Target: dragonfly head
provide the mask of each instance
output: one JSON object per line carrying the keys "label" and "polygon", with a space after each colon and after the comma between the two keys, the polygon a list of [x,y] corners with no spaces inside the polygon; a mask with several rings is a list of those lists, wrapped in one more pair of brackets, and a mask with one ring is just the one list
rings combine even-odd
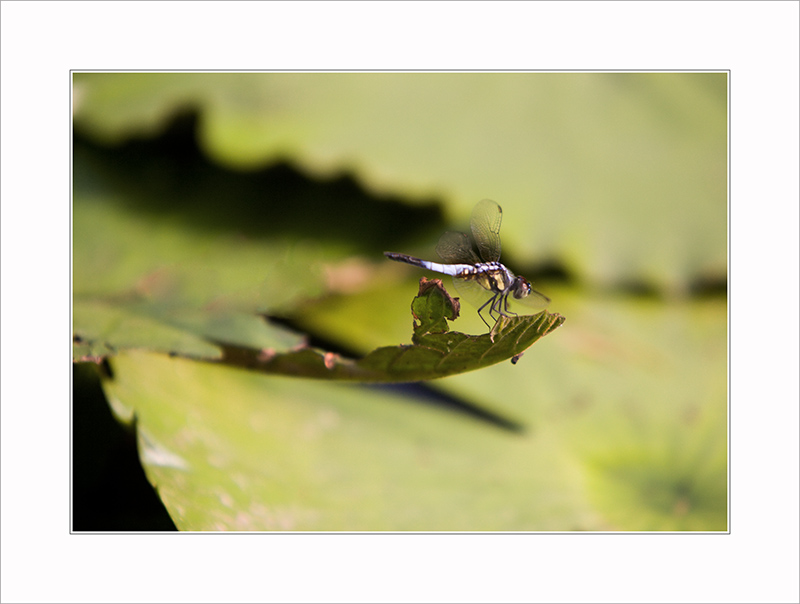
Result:
{"label": "dragonfly head", "polygon": [[512,293],[515,299],[519,299],[527,297],[531,292],[531,286],[529,282],[523,277],[517,276],[512,286]]}

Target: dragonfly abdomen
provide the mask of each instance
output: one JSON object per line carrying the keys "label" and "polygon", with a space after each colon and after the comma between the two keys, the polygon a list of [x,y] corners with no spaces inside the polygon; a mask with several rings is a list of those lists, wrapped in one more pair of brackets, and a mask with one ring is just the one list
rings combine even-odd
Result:
{"label": "dragonfly abdomen", "polygon": [[453,276],[460,275],[466,271],[474,270],[475,266],[468,264],[444,264],[432,262],[403,254],[391,252],[384,252],[385,256],[393,260],[402,262],[437,272]]}

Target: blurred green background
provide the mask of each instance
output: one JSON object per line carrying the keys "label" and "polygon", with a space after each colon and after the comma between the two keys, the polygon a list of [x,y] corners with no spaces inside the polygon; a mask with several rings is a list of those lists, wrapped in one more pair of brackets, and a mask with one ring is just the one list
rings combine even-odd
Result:
{"label": "blurred green background", "polygon": [[[186,530],[391,531],[727,531],[727,73],[323,73],[76,73],[73,77],[73,239],[74,421],[73,530]],[[531,347],[517,365],[509,363],[424,384],[384,387],[268,376],[199,361],[219,358],[221,344],[283,351],[307,339],[326,349],[358,357],[375,348],[411,341],[410,301],[424,272],[384,260],[385,249],[435,259],[433,248],[443,230],[466,227],[473,204],[487,196],[503,206],[503,261],[553,300],[549,309],[566,317],[566,324]],[[120,472],[106,442],[117,429],[130,441],[157,496],[152,517],[110,519],[118,503],[104,481]],[[468,306],[452,329],[477,335],[487,330]],[[127,431],[102,417],[102,396]]]}

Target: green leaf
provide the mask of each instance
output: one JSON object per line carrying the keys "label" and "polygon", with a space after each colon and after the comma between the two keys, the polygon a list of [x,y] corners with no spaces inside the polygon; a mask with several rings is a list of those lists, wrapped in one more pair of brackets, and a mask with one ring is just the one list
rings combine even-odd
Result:
{"label": "green leaf", "polygon": [[537,431],[512,432],[453,410],[416,403],[391,390],[310,380],[290,380],[150,353],[127,352],[111,359],[114,377],[103,384],[117,414],[135,416],[140,455],[146,472],[179,530],[218,531],[395,531],[586,530],[599,526],[582,491],[581,478],[555,438]]}
{"label": "green leaf", "polygon": [[449,331],[448,321],[453,321],[458,317],[460,310],[460,304],[458,299],[453,299],[444,288],[440,279],[429,280],[424,277],[420,279],[419,294],[412,303],[412,313],[414,317],[414,339],[415,343],[426,335],[433,333],[443,333]]}
{"label": "green leaf", "polygon": [[96,357],[103,357],[124,349],[144,349],[166,352],[176,352],[188,357],[211,358],[219,357],[221,353],[216,346],[189,331],[171,326],[155,317],[120,306],[92,300],[90,301],[77,301],[73,307],[73,337],[79,340],[80,346],[73,345],[73,361],[83,361],[87,356]]}
{"label": "green leaf", "polygon": [[335,380],[352,380],[370,382],[405,382],[426,380],[445,377],[490,366],[508,359],[515,363],[526,349],[538,340],[563,324],[565,317],[543,311],[536,315],[508,318],[502,317],[497,329],[490,333],[478,336],[449,331],[447,321],[458,317],[458,302],[450,297],[438,279],[430,280],[421,278],[419,294],[412,303],[414,322],[413,344],[377,348],[359,360],[347,359],[332,353],[310,348],[286,352],[267,352],[227,346],[221,363],[267,373]]}
{"label": "green leaf", "polygon": [[188,306],[166,309],[156,302],[144,300],[122,301],[118,299],[78,298],[73,303],[73,335],[79,340],[80,346],[73,345],[73,361],[83,361],[87,357],[103,357],[124,349],[143,349],[174,354],[187,357],[210,359],[222,358],[222,351],[217,343],[222,342],[266,349],[288,349],[298,346],[302,341],[302,337],[285,329],[268,324],[262,317],[233,311],[192,309]]}
{"label": "green leaf", "polygon": [[634,283],[669,293],[684,293],[699,278],[725,279],[727,272],[727,73],[526,73],[434,73],[86,74],[75,75],[75,119],[78,126],[100,140],[118,140],[163,128],[178,107],[195,106],[201,116],[198,138],[207,154],[224,164],[246,170],[287,159],[319,178],[350,172],[376,194],[400,194],[412,200],[440,196],[448,206],[452,223],[466,217],[476,201],[488,195],[503,206],[507,219],[503,228],[503,244],[521,264],[556,261],[581,281],[604,286]]}
{"label": "green leaf", "polygon": [[[322,254],[316,244],[293,244],[284,240],[247,237],[217,221],[218,229],[204,227],[201,206],[210,199],[217,206],[218,198],[207,190],[187,194],[183,187],[203,165],[177,169],[166,182],[144,184],[130,174],[139,162],[151,163],[159,144],[139,155],[119,151],[105,152],[80,146],[74,158],[75,184],[73,199],[73,360],[96,360],[126,349],[141,349],[207,359],[221,358],[219,343],[270,350],[290,350],[303,342],[302,336],[265,320],[262,314],[290,307],[297,301],[320,293],[324,276],[320,261]],[[174,209],[191,202],[193,211],[182,213]],[[120,161],[120,154],[130,161]]]}

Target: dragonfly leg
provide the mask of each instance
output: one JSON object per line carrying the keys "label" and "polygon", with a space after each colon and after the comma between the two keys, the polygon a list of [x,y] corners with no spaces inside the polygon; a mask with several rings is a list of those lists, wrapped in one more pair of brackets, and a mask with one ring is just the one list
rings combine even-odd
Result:
{"label": "dragonfly leg", "polygon": [[494,319],[492,312],[497,298],[497,294],[492,297],[478,309],[479,316],[487,326],[491,329],[491,327],[484,317],[482,316],[481,312],[486,306],[491,304],[489,312],[490,318]]}
{"label": "dragonfly leg", "polygon": [[[496,295],[492,299],[492,304],[490,310],[490,315],[496,322],[502,314],[502,310],[500,306],[501,301],[498,294],[494,294]],[[495,317],[495,313],[497,313],[497,317]]]}
{"label": "dragonfly leg", "polygon": [[498,315],[498,319],[502,316],[506,317],[516,314],[508,310],[507,301],[507,296],[502,293],[495,294],[493,298],[492,311],[490,314],[494,319],[494,312]]}
{"label": "dragonfly leg", "polygon": [[519,316],[514,312],[509,310],[508,305],[508,294],[502,295],[503,312],[500,313],[506,316]]}

